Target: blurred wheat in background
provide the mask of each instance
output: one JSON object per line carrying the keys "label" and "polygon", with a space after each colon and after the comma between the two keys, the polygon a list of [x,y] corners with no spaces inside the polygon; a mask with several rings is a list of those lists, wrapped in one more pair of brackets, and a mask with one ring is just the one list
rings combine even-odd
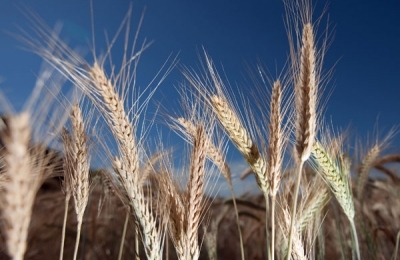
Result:
{"label": "blurred wheat in background", "polygon": [[[313,15],[314,7],[310,0],[284,0],[289,51],[287,64],[277,78],[271,78],[260,64],[256,66],[254,85],[236,95],[205,49],[200,58],[201,70],[181,66],[183,82],[178,89],[181,99],[182,111],[171,111],[160,105],[154,116],[147,112],[159,85],[178,64],[177,57],[171,56],[158,71],[147,87],[137,88],[138,62],[149,45],[138,43],[138,34],[130,34],[131,8],[114,37],[107,38],[108,49],[100,56],[94,46],[97,35],[93,37],[92,57],[86,58],[79,49],[74,49],[61,39],[56,29],[51,29],[33,13],[26,15],[33,26],[33,34],[22,31],[18,36],[32,52],[42,57],[46,65],[38,79],[34,91],[21,112],[16,113],[1,93],[0,148],[0,165],[1,259],[211,259],[395,259],[399,258],[400,210],[400,176],[385,165],[400,162],[400,155],[384,153],[396,131],[395,127],[383,137],[359,146],[353,153],[346,149],[354,143],[345,130],[341,132],[325,120],[322,99],[329,75],[324,68],[324,57],[330,42],[329,33],[319,35],[322,17]],[[237,150],[249,166],[241,178],[254,175],[260,192],[236,196],[232,178],[233,166],[226,160],[228,147]],[[185,149],[178,151],[166,141],[161,132],[155,137],[149,134],[160,122],[182,138],[186,144]],[[229,187],[230,197],[219,196],[215,175],[221,175]],[[123,46],[122,65],[114,64],[113,45],[122,38]],[[371,171],[381,171],[386,178],[372,177]],[[74,86],[68,91],[62,90],[65,83]],[[101,168],[93,161],[102,161]],[[156,138],[156,148],[150,144]]]}

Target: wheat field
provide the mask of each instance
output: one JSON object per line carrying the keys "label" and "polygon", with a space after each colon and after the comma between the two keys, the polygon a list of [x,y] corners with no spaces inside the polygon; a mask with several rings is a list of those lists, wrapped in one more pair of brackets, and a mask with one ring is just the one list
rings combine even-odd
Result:
{"label": "wheat field", "polygon": [[[400,176],[386,165],[400,162],[400,154],[387,154],[385,150],[396,133],[396,128],[350,154],[347,147],[353,142],[346,131],[340,132],[324,118],[322,97],[328,76],[324,72],[324,57],[330,38],[319,37],[311,0],[284,0],[289,50],[288,64],[277,78],[271,79],[260,66],[256,72],[263,87],[255,88],[256,95],[235,94],[204,48],[201,59],[202,70],[181,66],[184,83],[179,88],[182,109],[178,112],[160,108],[155,115],[147,115],[149,104],[154,101],[154,93],[170,71],[179,65],[176,58],[168,59],[154,79],[154,87],[135,91],[137,63],[149,45],[140,45],[129,36],[130,10],[122,23],[120,32],[126,49],[122,58],[122,67],[112,63],[112,46],[118,35],[112,39],[105,54],[86,58],[78,51],[72,48],[35,15],[29,16],[34,27],[32,34],[24,32],[20,38],[32,52],[43,58],[49,68],[38,79],[38,84],[21,112],[11,113],[5,97],[0,93],[3,112],[0,122],[0,212],[1,219],[0,259],[178,259],[182,260],[211,259],[398,259],[400,234]],[[259,190],[258,194],[235,196],[231,166],[226,159],[228,147],[237,151],[248,164],[242,179],[254,174]],[[160,136],[154,137],[148,133],[160,123],[182,138],[186,145],[184,151],[178,151]],[[226,180],[231,197],[212,196],[206,192],[208,187],[218,190],[212,177],[216,173]],[[63,92],[62,87],[66,82],[74,87],[68,92]],[[371,177],[373,171],[379,171],[384,178]],[[95,160],[103,161],[103,167],[95,167]],[[157,139],[156,149],[150,149],[152,140]],[[175,165],[177,156],[182,158],[179,166]]]}

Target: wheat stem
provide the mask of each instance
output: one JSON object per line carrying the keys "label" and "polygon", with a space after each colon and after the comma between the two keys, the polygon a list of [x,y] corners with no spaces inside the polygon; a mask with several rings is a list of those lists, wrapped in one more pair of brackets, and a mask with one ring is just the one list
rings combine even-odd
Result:
{"label": "wheat stem", "polygon": [[81,231],[82,221],[78,221],[77,226],[77,232],[75,244],[73,260],[76,260],[77,258],[78,250],[79,246],[80,238]]}
{"label": "wheat stem", "polygon": [[361,260],[360,252],[359,247],[358,237],[354,220],[350,220],[351,232],[353,239],[354,243],[354,247],[353,245],[352,250],[356,252],[357,258],[359,260]]}
{"label": "wheat stem", "polygon": [[298,195],[300,187],[301,179],[303,168],[304,163],[305,162],[301,161],[298,167],[298,170],[296,183],[294,191],[295,191],[292,203],[292,205],[291,210],[292,208],[291,217],[291,221],[289,233],[288,246],[287,260],[290,260],[291,254],[292,242],[293,236],[293,232],[297,232],[297,230],[294,230],[294,225],[296,216],[297,206]]}
{"label": "wheat stem", "polygon": [[127,209],[124,225],[123,231],[120,244],[119,252],[118,256],[118,260],[121,260],[122,258],[123,251],[125,240],[127,228],[129,217],[130,214],[128,209]]}
{"label": "wheat stem", "polygon": [[60,250],[60,255],[59,259],[62,260],[63,258],[64,249],[65,239],[66,227],[68,212],[68,207],[70,199],[71,198],[66,196],[65,201],[65,205],[64,214],[63,223],[62,234]]}
{"label": "wheat stem", "polygon": [[396,242],[395,250],[394,250],[392,259],[395,260],[397,260],[398,253],[399,249],[400,237],[400,231],[397,233]]}

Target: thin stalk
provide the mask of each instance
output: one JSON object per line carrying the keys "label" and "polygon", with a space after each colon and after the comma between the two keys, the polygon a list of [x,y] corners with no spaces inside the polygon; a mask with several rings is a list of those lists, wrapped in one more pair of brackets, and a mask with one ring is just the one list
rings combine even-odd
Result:
{"label": "thin stalk", "polygon": [[135,220],[135,258],[136,260],[140,260],[139,253],[139,232],[138,230],[139,224],[137,220]]}
{"label": "thin stalk", "polygon": [[169,260],[169,241],[168,236],[165,241],[166,245],[166,251],[165,249],[166,255],[166,260]]}
{"label": "thin stalk", "polygon": [[61,260],[63,259],[64,247],[65,239],[66,225],[68,213],[68,208],[70,197],[66,196],[65,201],[65,208],[63,224],[62,233],[61,246],[60,251],[60,255],[59,259]]}
{"label": "thin stalk", "polygon": [[357,256],[357,258],[359,260],[361,260],[359,246],[358,238],[355,225],[354,220],[351,220],[350,223],[351,227],[351,231],[353,239],[355,246],[355,250],[354,249],[353,247],[353,251],[357,251],[356,252]]}
{"label": "thin stalk", "polygon": [[123,233],[121,239],[120,247],[119,251],[118,260],[121,260],[122,258],[123,250],[126,234],[127,228],[129,217],[129,210],[127,210],[126,215],[125,223],[124,224]]}
{"label": "thin stalk", "polygon": [[271,259],[274,260],[275,252],[275,217],[275,208],[276,196],[272,196],[271,199],[271,229],[272,227],[271,236],[271,251],[272,249]]}
{"label": "thin stalk", "polygon": [[235,213],[236,219],[239,235],[240,244],[241,254],[241,259],[244,260],[245,260],[244,249],[243,239],[240,225],[239,218],[238,210],[235,196],[234,191],[232,185],[230,185],[231,194],[232,196]]}
{"label": "thin stalk", "polygon": [[400,230],[397,234],[396,245],[394,253],[392,259],[397,260],[399,246],[400,238]]}
{"label": "thin stalk", "polygon": [[301,160],[299,167],[295,189],[294,192],[295,190],[294,198],[292,204],[291,223],[289,233],[289,238],[288,247],[287,260],[290,260],[292,247],[293,235],[294,223],[296,215],[297,206],[298,194],[300,186],[301,180],[302,171],[304,163],[304,162],[305,161]]}
{"label": "thin stalk", "polygon": [[78,221],[77,230],[76,242],[75,244],[74,255],[73,260],[76,260],[77,259],[77,255],[79,246],[80,237],[81,231],[82,221]]}
{"label": "thin stalk", "polygon": [[269,213],[269,197],[268,193],[264,193],[265,203],[266,207],[265,218],[265,224],[266,238],[267,244],[266,242],[267,249],[267,253],[268,259],[271,259],[271,252],[270,243],[268,243],[269,239],[269,232],[268,228],[269,218],[268,211]]}

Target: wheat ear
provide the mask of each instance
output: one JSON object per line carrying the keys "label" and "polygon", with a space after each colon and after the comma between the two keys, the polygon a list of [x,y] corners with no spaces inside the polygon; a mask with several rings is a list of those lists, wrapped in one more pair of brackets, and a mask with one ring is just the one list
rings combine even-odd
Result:
{"label": "wheat ear", "polygon": [[374,162],[378,157],[381,151],[381,148],[379,144],[375,144],[368,152],[362,160],[360,169],[359,174],[357,178],[356,194],[358,199],[363,202],[362,197],[364,189],[368,176],[370,170]]}
{"label": "wheat ear", "polygon": [[349,220],[353,219],[355,214],[353,202],[348,179],[350,177],[345,175],[347,174],[343,172],[342,173],[339,167],[327,152],[323,146],[319,142],[315,142],[313,146],[313,156],[318,165],[319,165],[321,170],[318,171],[330,187],[333,193],[347,216]]}
{"label": "wheat ear", "polygon": [[178,185],[173,181],[170,169],[165,169],[156,174],[153,174],[150,179],[151,181],[151,187],[155,187],[161,195],[159,198],[159,208],[161,215],[160,219],[165,220],[171,239],[177,255],[178,259],[182,260],[187,259],[186,255],[188,247],[187,248],[186,225],[186,210],[184,202],[183,193],[179,189]]}
{"label": "wheat ear", "polygon": [[283,137],[284,135],[281,126],[282,121],[281,108],[281,85],[279,79],[273,85],[270,109],[269,139],[268,154],[268,178],[270,187],[269,192],[271,199],[271,224],[272,228],[271,235],[271,248],[272,250],[271,259],[274,260],[275,238],[275,205],[276,195],[280,184],[281,178],[282,157],[283,149]]}
{"label": "wheat ear", "polygon": [[178,257],[178,259],[182,260],[186,259],[187,249],[187,245],[186,228],[185,226],[187,222],[186,219],[185,207],[182,198],[182,194],[178,189],[168,173],[164,173],[159,177],[161,184],[160,183],[161,190],[164,195],[165,202],[162,204],[165,208],[165,212],[167,213],[168,217],[168,229]]}
{"label": "wheat ear", "polygon": [[311,23],[306,23],[303,28],[299,70],[297,78],[295,76],[295,94],[296,116],[295,120],[296,132],[296,149],[298,158],[300,162],[298,167],[297,180],[294,192],[294,198],[292,208],[291,228],[289,232],[289,243],[288,248],[289,252],[286,258],[289,260],[290,257],[293,227],[296,216],[298,194],[300,186],[302,171],[304,163],[310,156],[313,143],[315,138],[316,130],[316,113],[317,101],[316,56],[316,51],[314,41],[314,37],[313,28]]}
{"label": "wheat ear", "polygon": [[344,212],[348,218],[351,225],[352,230],[352,234],[355,244],[355,249],[357,254],[357,258],[360,260],[360,255],[357,234],[354,221],[354,217],[355,213],[354,206],[349,180],[350,168],[345,161],[342,161],[340,168],[324,148],[319,142],[315,142],[313,146],[312,153],[314,158],[321,170],[317,172],[319,172],[330,187],[332,192],[341,206]]}
{"label": "wheat ear", "polygon": [[23,260],[27,245],[26,243],[35,195],[38,187],[38,177],[39,172],[34,172],[39,169],[32,168],[32,159],[29,150],[29,144],[31,136],[31,129],[28,113],[22,113],[11,117],[4,119],[5,125],[0,133],[0,139],[4,145],[2,157],[4,164],[4,169],[5,181],[1,191],[2,206],[3,230],[6,240],[7,251],[10,257],[15,260]]}
{"label": "wheat ear", "polygon": [[130,172],[126,166],[128,163],[122,161],[121,158],[115,158],[113,164],[114,162],[114,167],[120,177],[122,184],[128,195],[132,207],[143,232],[143,241],[145,248],[146,255],[150,259],[162,259],[161,240],[159,232],[157,228],[156,221],[152,213],[149,209],[149,206],[142,187],[137,186],[133,180],[132,175],[137,173]]}
{"label": "wheat ear", "polygon": [[198,125],[196,130],[196,134],[193,141],[193,148],[190,171],[190,178],[188,184],[188,192],[187,235],[187,239],[189,251],[187,257],[194,260],[198,259],[200,255],[200,251],[198,241],[198,231],[200,223],[200,219],[202,206],[202,201],[204,190],[204,183],[206,151],[207,151],[208,145],[207,139],[202,125]]}
{"label": "wheat ear", "polygon": [[249,164],[255,174],[258,185],[262,192],[268,197],[269,186],[266,174],[267,164],[265,160],[261,155],[258,149],[256,144],[253,143],[247,130],[244,128],[235,112],[231,109],[226,101],[222,98],[214,94],[211,98],[214,110],[223,126],[228,134],[230,138]]}
{"label": "wheat ear", "polygon": [[[224,99],[217,95],[213,95],[211,98],[213,108],[225,130],[228,134],[230,138],[246,160],[255,174],[258,185],[264,196],[266,205],[266,219],[268,218],[269,198],[268,199],[269,189],[269,185],[267,171],[268,166],[266,161],[260,153],[256,144],[251,139],[249,134],[245,128],[243,127],[239,118],[234,111]],[[269,236],[269,229],[267,224],[266,225],[266,233],[267,241]],[[268,255],[270,255],[270,244],[268,243],[267,247],[268,251]],[[269,223],[267,219],[266,222]]]}
{"label": "wheat ear", "polygon": [[[282,239],[283,241],[281,244],[281,250],[282,258],[283,258],[289,254],[289,251],[293,253],[293,259],[305,260],[307,259],[304,253],[304,249],[303,242],[302,242],[300,234],[296,231],[293,235],[293,240],[291,245],[292,249],[292,250],[288,250],[287,244],[288,245],[289,245],[287,236],[286,235],[289,231],[293,222],[291,219],[291,215],[289,215],[289,213],[288,209],[283,208],[282,211],[283,216],[281,216],[282,219],[280,220],[281,224]],[[297,222],[296,219],[295,222]]]}
{"label": "wheat ear", "polygon": [[[236,220],[237,224],[239,237],[241,248],[241,254],[242,260],[244,260],[244,253],[242,232],[240,227],[239,216],[236,200],[233,187],[230,169],[223,156],[221,151],[213,144],[211,140],[207,140],[208,146],[206,153],[208,158],[217,166],[228,183],[232,198],[235,211]],[[185,129],[189,134],[191,139],[193,139],[196,133],[196,129],[195,125],[188,120],[181,118],[176,119]]]}
{"label": "wheat ear", "polygon": [[136,216],[143,231],[143,238],[146,254],[149,259],[162,259],[162,240],[156,225],[156,221],[148,207],[142,187],[137,184],[140,178],[138,175],[139,165],[139,159],[136,142],[134,134],[134,129],[124,109],[123,103],[117,94],[114,86],[105,74],[103,70],[97,62],[93,66],[90,70],[89,74],[93,82],[94,86],[102,98],[107,111],[106,117],[116,140],[118,142],[121,155],[121,158],[114,158],[114,167],[121,178],[122,184],[128,195]]}
{"label": "wheat ear", "polygon": [[82,112],[77,104],[72,107],[72,112],[70,117],[72,125],[73,133],[71,143],[71,155],[73,171],[71,174],[71,189],[75,204],[75,211],[77,215],[77,235],[74,253],[74,260],[77,258],[81,229],[84,214],[89,198],[89,157],[88,148],[86,142],[85,126],[83,120]]}
{"label": "wheat ear", "polygon": [[298,78],[295,87],[296,120],[295,122],[296,126],[296,150],[301,161],[306,161],[310,156],[313,142],[314,142],[316,131],[316,119],[317,97],[316,63],[316,52],[314,42],[313,28],[311,23],[306,23],[303,28],[302,43],[300,59],[300,69]]}

